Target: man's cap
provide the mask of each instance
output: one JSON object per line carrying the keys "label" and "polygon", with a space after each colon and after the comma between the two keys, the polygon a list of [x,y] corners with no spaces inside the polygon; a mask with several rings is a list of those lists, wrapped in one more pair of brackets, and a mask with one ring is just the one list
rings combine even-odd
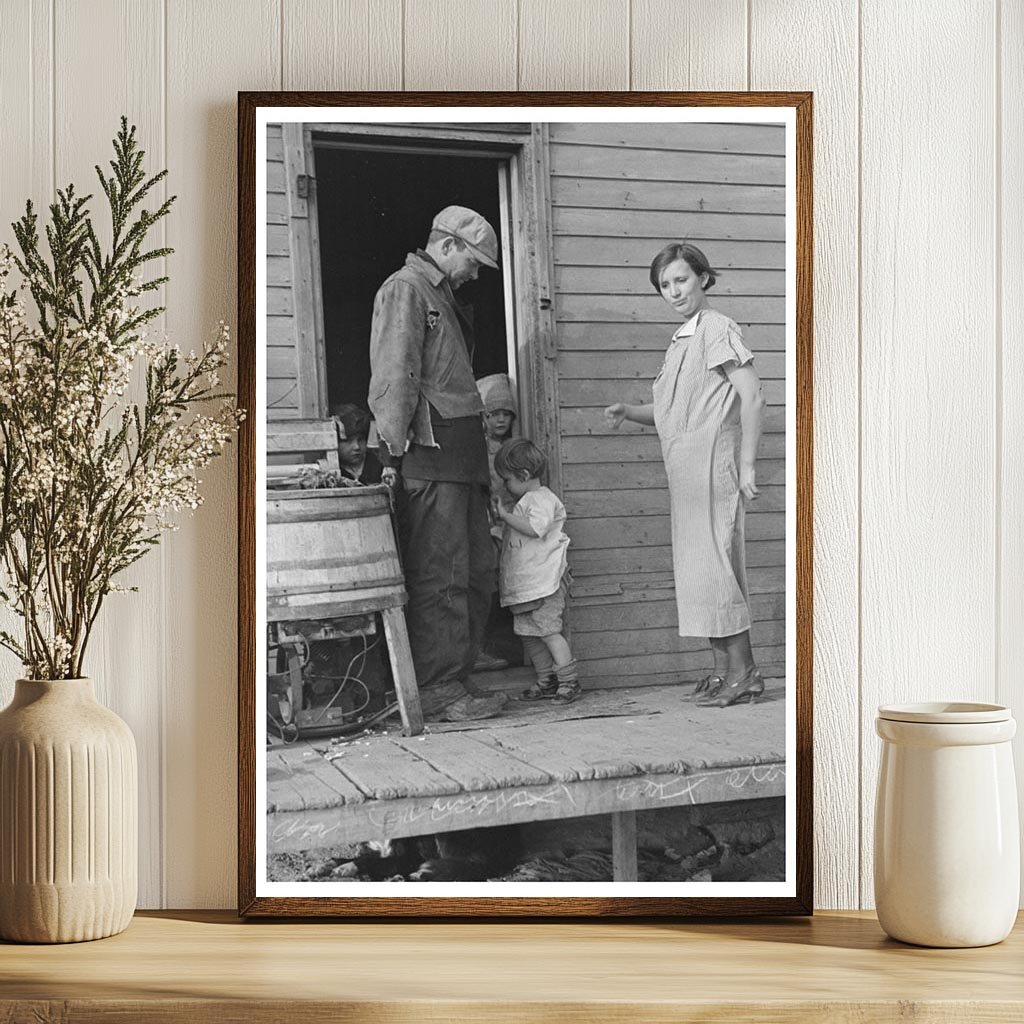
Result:
{"label": "man's cap", "polygon": [[492,226],[478,213],[466,207],[453,205],[445,208],[438,213],[433,220],[432,229],[452,235],[465,243],[474,257],[480,262],[497,270],[498,246],[496,234]]}

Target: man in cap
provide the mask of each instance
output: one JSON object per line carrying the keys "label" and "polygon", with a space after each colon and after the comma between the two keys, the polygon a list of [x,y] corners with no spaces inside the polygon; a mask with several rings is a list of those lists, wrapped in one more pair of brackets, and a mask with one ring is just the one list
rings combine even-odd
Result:
{"label": "man in cap", "polygon": [[370,346],[371,374],[369,401],[381,440],[380,452],[384,481],[395,487],[401,549],[409,601],[406,610],[412,653],[425,716],[455,722],[496,716],[505,702],[504,695],[477,696],[467,691],[467,681],[481,642],[496,582],[495,559],[487,514],[489,469],[481,416],[483,407],[473,375],[471,326],[453,291],[476,277],[481,265],[497,269],[498,244],[494,229],[479,213],[461,206],[448,206],[435,216],[425,249],[408,254],[405,265],[385,281],[375,297]]}

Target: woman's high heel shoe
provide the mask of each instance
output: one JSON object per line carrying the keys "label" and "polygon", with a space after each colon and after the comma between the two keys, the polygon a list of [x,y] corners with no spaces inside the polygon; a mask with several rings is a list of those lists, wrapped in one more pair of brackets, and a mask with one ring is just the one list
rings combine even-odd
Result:
{"label": "woman's high heel shoe", "polygon": [[725,683],[716,691],[705,695],[696,702],[699,706],[724,708],[742,703],[752,703],[763,694],[765,688],[763,679],[759,670],[752,666],[747,673],[730,683]]}
{"label": "woman's high heel shoe", "polygon": [[721,676],[712,674],[700,680],[693,691],[686,699],[691,700],[698,700],[700,698],[717,694],[724,685],[725,681]]}

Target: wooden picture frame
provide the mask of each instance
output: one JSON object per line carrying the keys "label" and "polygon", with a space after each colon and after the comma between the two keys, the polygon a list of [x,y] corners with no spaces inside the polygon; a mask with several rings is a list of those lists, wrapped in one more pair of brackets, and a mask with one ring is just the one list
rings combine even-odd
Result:
{"label": "wooden picture frame", "polygon": [[[238,93],[238,404],[250,411],[239,434],[239,914],[248,916],[336,915],[337,917],[574,917],[804,915],[812,913],[812,95],[805,92],[685,93]],[[643,316],[635,311],[660,298],[644,290],[655,229],[604,228],[609,214],[564,200],[567,190],[584,187],[596,196],[594,181],[604,193],[615,193],[605,206],[644,211],[645,202],[619,187],[644,172],[623,172],[614,163],[615,153],[628,143],[648,147],[651,162],[663,124],[718,125],[764,123],[785,126],[785,153],[774,152],[772,188],[747,181],[729,169],[743,164],[744,146],[730,137],[710,157],[721,185],[716,191],[695,171],[685,180],[696,180],[695,212],[705,210],[704,191],[749,197],[773,193],[771,232],[756,239],[759,246],[773,243],[774,263],[736,268],[736,281],[725,301],[742,324],[745,286],[767,293],[757,301],[782,312],[783,323],[759,330],[777,348],[763,357],[766,364],[781,368],[773,393],[782,396],[771,443],[782,494],[783,564],[771,571],[782,581],[768,596],[774,609],[785,609],[773,626],[776,658],[783,658],[781,690],[772,691],[781,708],[759,705],[776,725],[783,720],[785,758],[752,752],[725,765],[695,757],[688,764],[681,749],[679,763],[655,771],[635,766],[616,780],[617,790],[602,776],[604,768],[591,766],[590,777],[549,775],[574,810],[611,815],[616,872],[625,879],[636,871],[636,813],[658,803],[655,794],[676,793],[668,803],[694,806],[696,822],[709,806],[724,806],[749,781],[752,795],[784,793],[785,881],[763,882],[606,882],[589,886],[578,883],[529,883],[522,896],[492,882],[434,884],[390,889],[385,881],[346,885],[328,880],[285,884],[267,880],[267,861],[271,850],[300,850],[302,841],[325,846],[337,832],[339,842],[371,837],[351,830],[362,826],[378,839],[451,828],[454,814],[472,806],[473,819],[487,826],[483,805],[541,807],[534,819],[574,816],[547,810],[539,777],[529,778],[515,790],[491,785],[486,802],[479,792],[460,784],[418,796],[402,793],[389,802],[387,789],[371,789],[354,759],[363,757],[351,741],[339,747],[341,756],[332,757],[326,746],[312,754],[291,745],[272,765],[262,751],[267,747],[266,493],[267,413],[274,406],[291,424],[280,431],[301,431],[299,459],[327,472],[332,452],[317,432],[328,420],[331,295],[326,302],[318,225],[329,222],[327,186],[311,166],[313,146],[363,151],[361,138],[390,153],[421,154],[426,146],[450,156],[487,157],[507,176],[507,190],[498,196],[510,373],[514,358],[523,408],[520,411],[532,437],[551,453],[548,483],[558,493],[572,494],[580,469],[566,453],[612,442],[590,438],[596,406],[607,399],[600,380],[589,381],[581,367],[581,354],[561,349],[567,323],[571,329],[578,298],[610,284],[623,330],[642,332]],[[605,503],[606,527],[587,526],[637,536],[639,556],[655,551],[614,606],[600,603],[602,584],[592,580],[583,589],[588,622],[613,623],[618,616],[625,632],[636,629],[628,624],[630,615],[662,614],[672,598],[663,549],[642,548],[667,527],[663,507],[645,520],[626,500],[628,489],[609,492],[614,501]],[[591,182],[580,184],[560,166],[552,168],[579,139],[566,141],[561,150],[551,144],[551,125],[559,126],[556,135],[590,123],[588,117],[615,107],[604,122],[623,131],[602,136],[602,161]],[[405,618],[395,607],[374,626],[390,642],[390,678],[400,704],[406,733],[422,727],[410,660],[397,653]],[[628,285],[614,268],[601,267],[603,257],[581,258],[572,266],[553,258],[552,219],[566,233],[569,225],[580,235],[558,243],[591,252],[614,241],[629,248],[628,257],[615,257],[630,270]],[[660,170],[650,172],[658,197],[645,204],[652,209],[631,216],[677,223],[681,200],[669,194],[684,181]],[[717,221],[720,253],[729,248],[729,240],[757,234],[767,217],[735,215],[751,207],[728,202]],[[625,383],[649,386],[652,343],[625,346],[616,356]],[[638,465],[645,474],[651,441],[619,442],[607,461],[618,472]],[[617,672],[626,659],[606,657],[623,644],[589,639],[592,662]],[[650,655],[642,682],[680,681],[664,655]],[[756,709],[717,709],[693,736]],[[306,671],[277,646],[274,677]],[[269,355],[271,331],[280,328],[288,309],[288,343]],[[584,414],[565,396],[591,394],[583,426],[566,432]],[[651,687],[643,692],[664,702],[684,692],[678,685],[670,689]],[[414,737],[394,738],[395,752],[415,759]],[[268,279],[275,271],[274,252],[287,262],[284,286]],[[288,376],[273,377],[270,364],[295,359]],[[586,720],[606,722],[605,729],[627,728],[623,716]],[[682,144],[658,165],[674,167],[688,144]],[[267,147],[273,142],[281,151],[280,169],[270,165]],[[285,786],[292,797],[267,798],[272,786]],[[663,592],[644,607],[654,577]],[[449,116],[425,119],[423,110],[440,108]],[[304,709],[300,678],[298,704],[291,703],[291,715]],[[275,436],[276,451],[285,452],[292,443]],[[556,188],[565,208],[552,205],[551,190]],[[705,243],[713,265],[716,241]],[[566,121],[564,110],[576,108],[574,122]],[[280,721],[298,731],[298,718]],[[690,779],[691,793],[674,785]],[[704,788],[698,800],[691,789],[699,783]],[[376,285],[399,265],[387,266]],[[785,277],[781,274],[780,254],[785,255]],[[662,323],[665,346],[671,333]],[[780,201],[787,212],[778,222]],[[525,812],[510,822],[530,819]]]}

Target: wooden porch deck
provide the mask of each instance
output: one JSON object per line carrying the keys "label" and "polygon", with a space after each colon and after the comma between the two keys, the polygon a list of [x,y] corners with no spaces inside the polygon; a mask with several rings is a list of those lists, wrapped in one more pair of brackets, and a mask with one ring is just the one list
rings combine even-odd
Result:
{"label": "wooden porch deck", "polygon": [[782,680],[770,680],[761,702],[724,709],[698,707],[683,700],[689,689],[654,687],[589,692],[568,708],[510,703],[502,717],[485,722],[428,726],[427,734],[405,738],[395,729],[334,744],[326,740],[303,741],[267,749],[267,853],[328,849],[353,842],[606,813],[620,815],[645,809],[777,796],[785,793],[785,688]]}

